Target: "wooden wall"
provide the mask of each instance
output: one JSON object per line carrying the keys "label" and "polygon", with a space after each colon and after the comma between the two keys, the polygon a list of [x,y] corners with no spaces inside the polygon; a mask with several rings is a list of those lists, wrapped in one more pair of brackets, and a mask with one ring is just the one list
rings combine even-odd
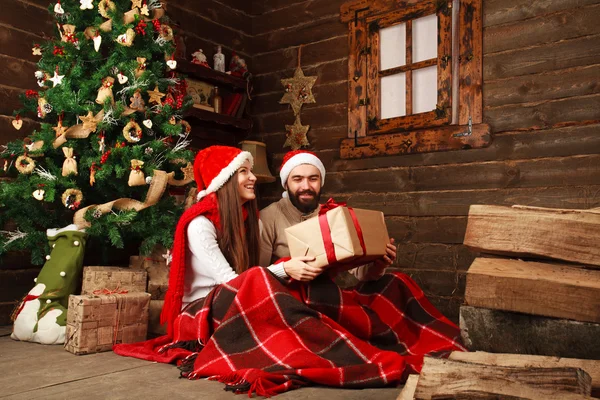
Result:
{"label": "wooden wall", "polygon": [[[33,131],[35,124],[32,120],[26,120],[22,129],[17,132],[11,125],[13,111],[20,107],[18,94],[28,89],[39,89],[34,78],[38,57],[32,55],[32,44],[43,41],[45,37],[54,37],[53,20],[47,9],[50,0],[2,0],[2,13],[0,13],[0,144],[23,138]],[[218,44],[222,45],[228,63],[233,49],[250,64],[251,60],[251,27],[250,2],[242,0],[170,0],[167,5],[168,15],[178,25],[184,39],[188,59],[193,52],[202,47],[210,62]],[[10,323],[9,317],[17,301],[23,297],[33,286],[33,280],[39,272],[40,267],[30,266],[28,254],[11,253],[0,258],[0,326]],[[206,145],[221,141],[226,141],[227,137],[214,130],[205,132],[198,127]]]}
{"label": "wooden wall", "polygon": [[[484,120],[491,126],[495,137],[492,145],[484,149],[384,157],[348,161],[339,159],[339,140],[345,137],[347,125],[347,28],[338,19],[340,0],[272,0],[254,3],[253,29],[255,49],[253,61],[256,93],[254,101],[255,137],[265,142],[272,157],[271,172],[276,173],[284,151],[284,124],[293,123],[293,113],[286,105],[277,104],[283,92],[278,79],[291,76],[297,63],[297,48],[302,45],[302,65],[306,75],[318,75],[314,91],[316,103],[303,106],[302,123],[311,125],[308,135],[311,147],[323,159],[328,172],[323,196],[348,201],[351,206],[377,209],[385,212],[390,233],[398,242],[398,267],[412,276],[441,310],[454,321],[458,320],[458,306],[463,300],[466,271],[475,256],[462,243],[470,204],[529,205],[570,208],[600,207],[600,26],[597,22],[600,12],[600,0],[546,0],[533,2],[521,0],[484,0]],[[281,191],[278,182],[262,188],[263,204],[277,200]]]}

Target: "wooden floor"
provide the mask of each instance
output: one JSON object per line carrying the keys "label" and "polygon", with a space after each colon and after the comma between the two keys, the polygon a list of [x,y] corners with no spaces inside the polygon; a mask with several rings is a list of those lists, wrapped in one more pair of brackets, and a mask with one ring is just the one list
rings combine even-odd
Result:
{"label": "wooden floor", "polygon": [[[0,399],[84,399],[88,400],[101,399],[192,399],[196,400],[245,399],[247,395],[235,395],[230,392],[225,392],[221,383],[203,380],[191,381],[179,378],[178,370],[173,366],[118,356],[111,352],[79,356],[66,352],[61,345],[49,346],[10,340],[10,328],[0,327]],[[358,400],[396,400],[401,388],[353,390],[346,390],[310,387],[289,392],[276,396],[277,400],[297,399]]]}

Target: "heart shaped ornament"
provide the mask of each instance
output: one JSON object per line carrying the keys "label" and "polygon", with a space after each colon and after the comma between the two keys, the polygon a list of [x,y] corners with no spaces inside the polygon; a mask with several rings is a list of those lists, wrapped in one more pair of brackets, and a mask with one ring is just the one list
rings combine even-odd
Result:
{"label": "heart shaped ornament", "polygon": [[54,12],[58,14],[64,14],[64,10],[61,5],[59,1],[54,7]]}
{"label": "heart shaped ornament", "polygon": [[127,82],[129,78],[121,73],[120,72],[117,76],[118,82],[121,84],[123,84]]}
{"label": "heart shaped ornament", "polygon": [[149,129],[151,129],[153,125],[152,121],[149,119],[147,119],[142,122],[145,127]]}
{"label": "heart shaped ornament", "polygon": [[13,127],[17,130],[20,130],[23,124],[23,121],[20,119],[16,119],[12,121],[12,123]]}
{"label": "heart shaped ornament", "polygon": [[32,193],[33,197],[37,200],[40,201],[44,199],[45,191],[42,189],[38,189]]}
{"label": "heart shaped ornament", "polygon": [[173,70],[176,69],[177,63],[177,61],[175,60],[169,60],[165,62],[169,68]]}
{"label": "heart shaped ornament", "polygon": [[102,39],[103,38],[99,35],[98,35],[94,37],[93,38],[94,48],[97,53],[99,50]]}

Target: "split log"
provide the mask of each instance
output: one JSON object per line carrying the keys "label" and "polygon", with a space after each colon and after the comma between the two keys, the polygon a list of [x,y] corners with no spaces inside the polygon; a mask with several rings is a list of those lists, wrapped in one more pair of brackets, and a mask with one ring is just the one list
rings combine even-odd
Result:
{"label": "split log", "polygon": [[486,393],[530,399],[553,399],[557,400],[574,399],[585,399],[591,392],[591,377],[584,371],[577,368],[535,368],[507,367],[473,364],[465,362],[439,359],[426,357],[415,392],[415,399],[426,400],[437,398],[442,395],[446,397],[467,391]]}
{"label": "split log", "polygon": [[454,351],[449,357],[450,360],[468,362],[478,364],[512,367],[560,368],[567,367],[576,368],[580,368],[587,372],[590,376],[592,381],[592,393],[600,391],[600,360],[589,360],[569,358],[515,354],[498,354],[479,351],[475,352],[462,352]]}
{"label": "split log", "polygon": [[600,359],[600,324],[559,319],[467,306],[460,306],[460,322],[461,336],[466,347],[472,351],[478,350],[494,353],[529,354],[586,359]]}
{"label": "split log", "polygon": [[499,258],[476,258],[467,273],[465,299],[465,303],[472,306],[530,314],[589,322],[600,323],[600,270],[588,270],[569,265],[541,263]]}
{"label": "split log", "polygon": [[585,210],[574,210],[519,206],[508,207],[481,205],[470,205],[469,215],[464,244],[477,251],[514,256],[540,256],[586,264],[600,266],[600,208]]}
{"label": "split log", "polygon": [[413,400],[416,388],[418,383],[419,375],[414,374],[410,374],[399,396],[396,400]]}

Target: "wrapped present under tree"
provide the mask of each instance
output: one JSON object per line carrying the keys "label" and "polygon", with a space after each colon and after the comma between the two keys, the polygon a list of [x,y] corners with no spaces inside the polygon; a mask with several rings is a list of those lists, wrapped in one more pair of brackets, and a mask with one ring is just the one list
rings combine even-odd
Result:
{"label": "wrapped present under tree", "polygon": [[113,345],[119,343],[132,343],[142,341],[146,339],[148,323],[148,311],[150,300],[150,293],[126,293],[124,294],[97,295],[70,295],[69,300],[65,346],[66,350],[74,354],[86,354],[112,350]]}
{"label": "wrapped present under tree", "polygon": [[83,268],[82,294],[103,294],[103,292],[146,292],[147,286],[147,274],[145,270],[138,270],[127,268],[122,268],[106,266],[89,266]]}

